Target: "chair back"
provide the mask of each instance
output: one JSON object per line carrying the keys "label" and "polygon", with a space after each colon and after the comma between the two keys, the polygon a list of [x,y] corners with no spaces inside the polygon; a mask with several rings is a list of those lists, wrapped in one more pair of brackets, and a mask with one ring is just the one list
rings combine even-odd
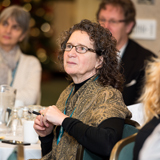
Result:
{"label": "chair back", "polygon": [[135,143],[134,141],[137,134],[138,130],[136,127],[140,125],[135,121],[126,119],[125,122],[124,128],[123,130],[122,139],[116,143],[116,144],[113,148],[110,156],[110,160],[132,160],[133,158],[133,153],[134,143]]}
{"label": "chair back", "polygon": [[83,156],[83,160],[103,160],[101,157],[93,153],[86,149],[84,149]]}
{"label": "chair back", "polygon": [[132,160],[133,158],[133,151],[135,138],[137,134],[137,133],[134,134],[121,140],[117,142],[115,146],[113,148],[110,156],[110,160]]}
{"label": "chair back", "polygon": [[125,124],[124,127],[122,135],[122,139],[123,139],[134,134],[138,132],[138,129],[135,127],[129,124]]}
{"label": "chair back", "polygon": [[[128,119],[126,119],[125,122],[122,135],[122,139],[123,139],[134,134],[138,132],[138,129],[136,127],[140,125],[135,121]],[[83,148],[82,145],[80,150],[82,150],[78,152],[81,154],[78,154],[76,160],[102,160],[105,158],[99,157],[101,156],[95,154],[91,152],[85,148]],[[121,160],[119,159],[112,159],[114,158],[110,159],[111,160]],[[129,159],[120,159],[123,160],[131,160]],[[133,145],[132,146],[133,148]]]}

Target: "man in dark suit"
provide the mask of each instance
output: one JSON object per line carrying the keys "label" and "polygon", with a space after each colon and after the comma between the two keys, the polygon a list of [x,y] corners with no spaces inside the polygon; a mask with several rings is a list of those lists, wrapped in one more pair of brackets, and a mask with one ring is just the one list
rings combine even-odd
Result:
{"label": "man in dark suit", "polygon": [[145,64],[146,60],[148,60],[153,56],[155,56],[152,52],[144,48],[134,41],[130,39],[129,40],[129,35],[132,31],[135,25],[135,17],[136,13],[134,5],[132,1],[130,0],[103,0],[100,5],[97,14],[97,20],[104,28],[108,28],[116,39],[117,41],[117,48],[120,52],[118,53],[120,58],[120,62],[122,65],[124,70],[123,71],[125,79],[124,89],[122,93],[123,95],[124,101],[127,106],[130,105],[137,103],[137,101],[141,93],[141,89],[143,84],[144,74]]}

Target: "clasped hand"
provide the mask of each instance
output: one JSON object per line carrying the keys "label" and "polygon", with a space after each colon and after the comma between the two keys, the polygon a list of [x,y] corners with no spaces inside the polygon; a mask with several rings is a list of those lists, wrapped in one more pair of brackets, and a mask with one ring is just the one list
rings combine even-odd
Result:
{"label": "clasped hand", "polygon": [[41,115],[37,116],[34,122],[34,128],[38,135],[42,137],[44,137],[48,135],[52,132],[54,124],[55,125],[62,125],[63,120],[67,117],[69,116],[67,116],[60,111],[55,105],[47,107],[45,110],[42,110],[40,111]]}

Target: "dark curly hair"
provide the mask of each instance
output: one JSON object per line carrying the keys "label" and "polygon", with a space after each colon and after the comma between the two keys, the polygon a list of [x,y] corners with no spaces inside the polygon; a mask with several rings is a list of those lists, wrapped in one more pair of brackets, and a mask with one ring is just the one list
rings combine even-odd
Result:
{"label": "dark curly hair", "polygon": [[116,7],[119,6],[121,7],[124,13],[125,21],[126,25],[127,24],[131,22],[134,22],[134,24],[132,28],[132,29],[129,34],[132,32],[134,27],[136,23],[135,16],[136,16],[136,12],[135,7],[132,1],[130,0],[104,0],[100,3],[99,8],[96,15],[97,21],[99,21],[99,14],[102,9],[106,9],[106,5],[112,5]]}
{"label": "dark curly hair", "polygon": [[[93,41],[93,45],[94,49],[96,52],[97,56],[102,56],[103,58],[103,60],[102,67],[97,69],[96,71],[99,76],[98,81],[101,85],[105,86],[109,86],[110,85],[115,88],[121,91],[122,91],[124,80],[122,75],[120,72],[120,65],[118,62],[118,58],[117,54],[118,50],[116,48],[116,43],[117,43],[115,39],[112,35],[110,31],[107,29],[105,29],[97,23],[92,22],[88,20],[85,19],[80,22],[81,23],[76,24],[73,26],[67,31],[63,32],[63,33],[60,38],[60,42],[61,48],[64,48],[66,44],[73,32],[78,30],[86,32],[89,36],[90,40]],[[64,51],[63,49],[60,51],[58,56],[59,60],[63,63],[63,59]]]}

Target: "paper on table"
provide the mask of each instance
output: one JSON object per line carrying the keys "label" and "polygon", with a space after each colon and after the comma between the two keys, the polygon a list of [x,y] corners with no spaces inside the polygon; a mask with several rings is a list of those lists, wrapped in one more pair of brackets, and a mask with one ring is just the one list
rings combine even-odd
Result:
{"label": "paper on table", "polygon": [[132,111],[132,118],[131,119],[136,121],[141,125],[145,124],[144,123],[144,113],[143,104],[141,103],[137,103],[139,104],[135,104],[133,105],[127,106],[130,111],[131,113]]}

